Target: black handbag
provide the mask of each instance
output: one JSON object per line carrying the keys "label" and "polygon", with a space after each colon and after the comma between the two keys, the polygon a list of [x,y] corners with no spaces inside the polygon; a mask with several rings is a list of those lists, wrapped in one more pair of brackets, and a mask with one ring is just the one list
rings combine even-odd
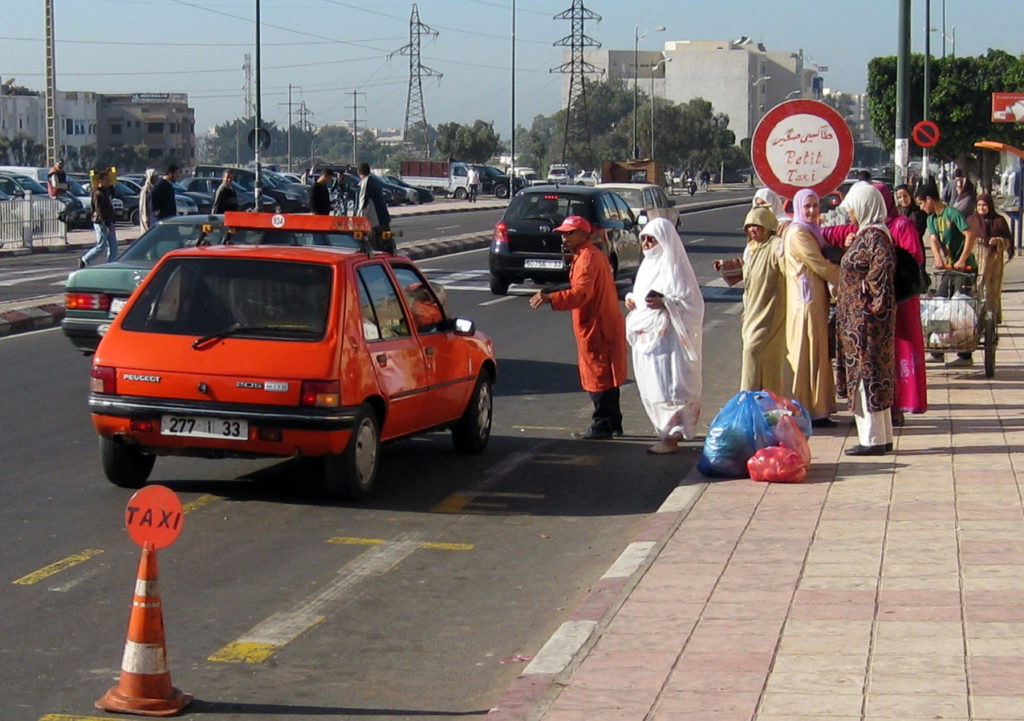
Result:
{"label": "black handbag", "polygon": [[931,279],[924,266],[916,261],[912,254],[900,247],[894,247],[896,259],[896,267],[894,276],[895,298],[897,303],[907,299],[927,292],[931,284]]}

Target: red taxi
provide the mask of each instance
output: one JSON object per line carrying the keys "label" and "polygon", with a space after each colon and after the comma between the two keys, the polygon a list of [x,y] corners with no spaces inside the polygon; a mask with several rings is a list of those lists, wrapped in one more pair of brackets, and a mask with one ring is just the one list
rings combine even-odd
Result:
{"label": "red taxi", "polygon": [[179,250],[164,256],[113,321],[94,354],[88,407],[100,439],[100,455],[105,474],[116,485],[135,488],[145,483],[158,455],[212,457],[311,457],[322,459],[325,491],[333,497],[356,499],[371,491],[378,468],[380,443],[425,431],[450,429],[457,452],[482,452],[489,439],[497,367],[492,342],[467,320],[449,317],[442,301],[411,260],[372,251],[365,242],[370,230],[364,218],[258,213],[226,213],[224,225],[243,233],[293,233],[297,237],[324,236],[298,245],[218,245]]}

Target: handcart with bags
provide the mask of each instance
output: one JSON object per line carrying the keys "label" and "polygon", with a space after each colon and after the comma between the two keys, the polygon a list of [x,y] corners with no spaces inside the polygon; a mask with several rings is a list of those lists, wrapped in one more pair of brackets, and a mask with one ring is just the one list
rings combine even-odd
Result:
{"label": "handcart with bags", "polygon": [[972,353],[977,350],[983,350],[985,377],[993,377],[995,370],[995,353],[998,342],[998,335],[995,315],[986,302],[984,287],[979,286],[976,273],[947,269],[933,272],[933,287],[927,295],[920,296],[921,320],[926,352],[935,353],[953,352],[960,353]]}

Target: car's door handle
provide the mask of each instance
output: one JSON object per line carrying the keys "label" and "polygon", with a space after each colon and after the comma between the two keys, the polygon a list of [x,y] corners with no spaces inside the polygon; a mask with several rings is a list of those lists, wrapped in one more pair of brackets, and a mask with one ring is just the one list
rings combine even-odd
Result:
{"label": "car's door handle", "polygon": [[376,360],[379,366],[385,366],[387,363],[388,357],[386,353],[381,353],[376,356]]}

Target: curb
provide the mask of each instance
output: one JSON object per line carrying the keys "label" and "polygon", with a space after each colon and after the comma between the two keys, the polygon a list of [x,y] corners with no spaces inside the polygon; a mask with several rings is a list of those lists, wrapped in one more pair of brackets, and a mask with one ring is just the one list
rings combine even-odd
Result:
{"label": "curb", "polygon": [[591,650],[634,589],[656,560],[669,540],[685,519],[710,482],[694,467],[669,495],[658,510],[647,520],[631,542],[530,662],[521,675],[509,686],[496,705],[488,711],[487,721],[534,721],[542,717],[569,683],[576,669]]}

